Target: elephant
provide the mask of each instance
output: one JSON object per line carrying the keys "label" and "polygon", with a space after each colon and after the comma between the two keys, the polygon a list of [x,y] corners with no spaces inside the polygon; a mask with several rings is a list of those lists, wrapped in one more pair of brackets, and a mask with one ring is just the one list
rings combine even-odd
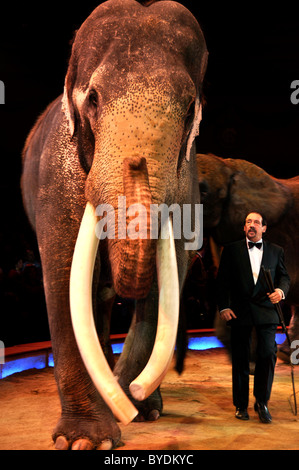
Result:
{"label": "elephant", "polygon": [[[256,165],[245,160],[228,158],[224,159],[211,154],[197,154],[198,177],[202,204],[203,204],[203,222],[204,228],[210,235],[214,243],[219,247],[242,238],[244,234],[243,230],[246,214],[255,209],[264,215],[267,221],[267,230],[265,235],[270,241],[284,247],[286,266],[291,279],[290,289],[287,298],[287,302],[291,307],[292,315],[289,327],[289,335],[291,342],[299,339],[299,245],[298,241],[299,219],[299,175],[289,179],[277,179]],[[287,340],[278,347],[278,354],[281,359],[289,361],[291,352]],[[220,333],[222,341],[227,345],[226,333]]]}
{"label": "elephant", "polygon": [[[202,113],[202,90],[208,54],[205,38],[197,21],[187,8],[174,1],[107,0],[94,10],[77,31],[72,47],[62,95],[52,102],[37,121],[27,138],[23,151],[23,168],[21,182],[24,207],[36,235],[40,253],[55,368],[54,372],[61,403],[61,414],[52,436],[56,449],[111,449],[119,445],[121,434],[117,420],[127,425],[133,420],[155,420],[160,417],[163,406],[159,386],[170,364],[176,341],[180,293],[193,251],[185,243],[199,239],[195,212],[196,206],[199,202],[199,190],[196,175],[196,159],[195,142]],[[115,295],[135,302],[135,310],[122,353],[114,366],[108,345],[110,312]],[[170,207],[174,204],[180,209],[187,204],[192,210],[191,226],[193,237],[174,235],[170,214],[164,219],[158,210],[156,233],[153,229],[152,208]]]}

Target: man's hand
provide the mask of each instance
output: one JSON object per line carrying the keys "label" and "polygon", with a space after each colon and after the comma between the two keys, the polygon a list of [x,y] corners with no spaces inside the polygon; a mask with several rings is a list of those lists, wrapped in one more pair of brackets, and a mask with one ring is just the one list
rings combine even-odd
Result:
{"label": "man's hand", "polygon": [[272,303],[273,304],[279,303],[282,299],[283,295],[281,289],[279,289],[277,288],[272,294],[268,293],[267,296],[268,294],[269,299]]}
{"label": "man's hand", "polygon": [[229,309],[225,309],[220,312],[220,316],[222,320],[228,321],[234,318],[237,318],[233,311],[232,310],[228,308]]}

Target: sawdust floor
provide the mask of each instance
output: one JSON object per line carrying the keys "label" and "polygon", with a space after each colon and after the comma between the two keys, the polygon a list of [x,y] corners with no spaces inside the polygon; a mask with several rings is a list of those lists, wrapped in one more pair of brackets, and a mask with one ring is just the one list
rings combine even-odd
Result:
{"label": "sawdust floor", "polygon": [[[249,409],[250,421],[238,421],[234,416],[234,409],[231,399],[231,365],[224,348],[205,351],[188,351],[185,370],[180,377],[171,367],[161,387],[164,399],[164,409],[162,417],[156,422],[132,423],[127,426],[120,425],[122,432],[122,444],[116,451],[129,450],[263,450],[299,450],[299,418],[293,414],[288,400],[292,392],[290,367],[279,360],[276,366],[275,380],[269,405],[273,420],[271,424],[260,423],[253,409],[254,399],[251,394]],[[60,406],[52,369],[47,369],[40,371],[29,371],[17,374],[0,381],[0,450],[50,450],[54,449],[51,439],[51,433],[59,416]],[[295,380],[299,391],[299,367],[295,372]]]}

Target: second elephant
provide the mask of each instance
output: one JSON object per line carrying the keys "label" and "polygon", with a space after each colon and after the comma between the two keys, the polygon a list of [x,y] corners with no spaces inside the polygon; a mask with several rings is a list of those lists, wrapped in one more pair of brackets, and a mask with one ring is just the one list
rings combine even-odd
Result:
{"label": "second elephant", "polygon": [[[292,307],[293,312],[289,332],[291,341],[299,339],[299,176],[289,179],[278,179],[268,174],[263,169],[248,161],[237,159],[223,159],[214,155],[207,155],[197,154],[198,177],[202,203],[204,208],[203,215],[205,229],[209,231],[214,241],[220,246],[244,237],[243,227],[245,218],[248,212],[256,210],[265,216],[268,222],[266,237],[272,242],[284,247],[286,266],[291,279],[291,283],[287,301]],[[280,348],[279,354],[282,358],[282,351],[286,351],[285,358],[291,354],[286,342]]]}

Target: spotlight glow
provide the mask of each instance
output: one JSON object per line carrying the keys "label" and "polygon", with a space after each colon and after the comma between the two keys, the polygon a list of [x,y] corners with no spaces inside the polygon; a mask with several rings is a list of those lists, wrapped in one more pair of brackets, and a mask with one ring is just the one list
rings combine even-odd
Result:
{"label": "spotlight glow", "polygon": [[[54,367],[53,353],[47,354],[43,354],[35,356],[17,359],[12,361],[8,361],[0,365],[0,379],[2,379],[16,373],[31,369],[42,369],[46,367]],[[199,351],[216,348],[223,348],[223,345],[216,336],[200,336],[188,338],[188,350],[195,350]],[[112,343],[112,349],[114,354],[121,354],[124,344],[123,342]],[[283,343],[286,337],[284,333],[276,333],[276,340],[277,344]]]}

